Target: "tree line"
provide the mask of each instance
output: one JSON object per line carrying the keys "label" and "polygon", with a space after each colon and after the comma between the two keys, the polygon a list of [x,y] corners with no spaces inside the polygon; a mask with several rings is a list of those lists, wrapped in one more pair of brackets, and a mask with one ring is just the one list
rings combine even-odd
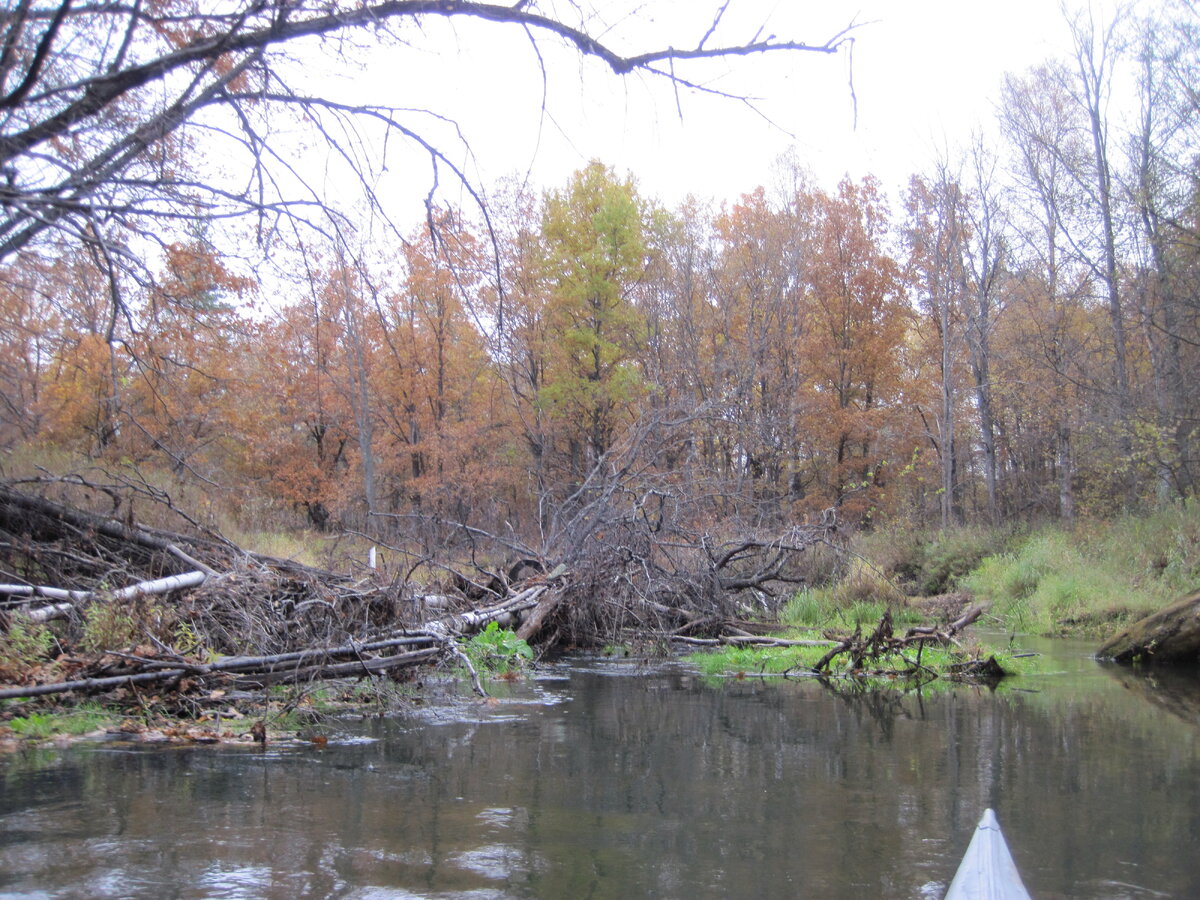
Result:
{"label": "tree line", "polygon": [[[199,214],[132,267],[118,264],[135,240],[98,240],[136,218],[106,221],[63,202],[33,218],[0,272],[0,444],[7,448],[57,446],[105,459],[169,465],[180,476],[224,487],[243,510],[272,509],[316,527],[418,537],[429,546],[486,535],[529,547],[568,533],[572,515],[600,497],[636,511],[650,531],[669,505],[674,527],[701,531],[723,521],[766,530],[827,516],[864,528],[896,519],[934,525],[1101,516],[1194,494],[1200,402],[1193,389],[1200,360],[1200,191],[1197,9],[1181,2],[1147,18],[1073,19],[1074,55],[1005,79],[996,115],[1001,142],[944,155],[891,199],[870,175],[823,188],[795,159],[781,160],[775,182],[720,205],[696,197],[668,210],[630,175],[593,161],[560,186],[540,193],[515,180],[478,189],[479,206],[431,205],[427,223],[365,248],[334,227],[319,240],[273,234],[272,249],[295,277],[260,280],[217,246],[218,219]],[[187,145],[166,141],[153,164],[170,171],[186,165]]]}

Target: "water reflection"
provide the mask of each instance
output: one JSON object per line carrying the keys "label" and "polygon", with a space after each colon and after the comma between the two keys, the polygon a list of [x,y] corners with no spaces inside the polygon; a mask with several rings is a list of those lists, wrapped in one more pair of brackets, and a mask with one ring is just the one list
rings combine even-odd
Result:
{"label": "water reflection", "polygon": [[1027,885],[1037,898],[1199,897],[1200,770],[1195,719],[1162,708],[1083,658],[1070,658],[1059,675],[1028,684],[1029,693],[968,688],[920,695],[828,689],[811,681],[732,680],[713,685],[678,666],[656,670],[591,662],[560,666],[536,683],[514,685],[498,703],[438,708],[391,720],[352,724],[325,749],[143,751],[98,747],[0,763],[0,895],[118,897],[941,897],[983,807],[997,808]]}
{"label": "water reflection", "polygon": [[1110,663],[1101,663],[1102,668],[1126,690],[1195,727],[1200,727],[1200,678],[1195,670],[1170,667],[1162,667],[1151,669],[1137,669]]}

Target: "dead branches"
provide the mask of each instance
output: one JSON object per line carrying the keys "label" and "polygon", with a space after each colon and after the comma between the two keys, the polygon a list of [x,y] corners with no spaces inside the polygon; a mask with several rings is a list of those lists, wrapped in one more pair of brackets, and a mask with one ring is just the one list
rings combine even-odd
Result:
{"label": "dead branches", "polygon": [[[864,638],[861,627],[856,628],[854,634],[841,638],[813,666],[811,672],[822,674],[839,655],[848,654],[847,672],[856,673],[879,668],[887,657],[897,658],[905,663],[908,674],[925,673],[938,677],[934,670],[922,664],[921,659],[925,646],[932,644],[941,646],[956,645],[956,635],[979,618],[983,611],[982,605],[971,608],[958,619],[943,628],[927,626],[909,628],[903,637],[895,636],[891,610],[887,609],[874,630]],[[982,679],[1002,677],[1005,673],[993,657],[986,661],[972,660],[950,666],[948,670],[951,677],[967,677]],[[910,658],[904,654],[915,647],[916,657]]]}
{"label": "dead branches", "polygon": [[[368,644],[258,657],[233,657],[206,664],[182,660],[144,657],[122,654],[120,658],[122,673],[113,675],[98,674],[69,681],[0,689],[0,699],[24,698],[69,692],[92,693],[138,684],[178,681],[187,677],[207,689],[227,683],[228,677],[233,677],[232,687],[244,689],[264,687],[271,684],[300,683],[326,678],[377,675],[425,663],[441,655],[440,639],[431,635],[416,635]],[[386,656],[375,655],[375,651],[413,645],[423,646]]]}
{"label": "dead branches", "polygon": [[[253,688],[331,678],[393,676],[404,669],[441,660],[462,660],[455,641],[497,620],[533,636],[557,607],[570,583],[563,568],[534,578],[492,606],[443,612],[442,617],[426,623],[407,586],[351,577],[246,552],[224,541],[150,529],[0,486],[0,614],[0,643],[17,624],[23,632],[57,619],[55,637],[62,650],[57,661],[30,665],[15,675],[26,683],[0,688],[0,699],[104,691],[144,684],[166,685],[173,689]],[[186,559],[204,568],[176,571]],[[539,566],[523,563],[520,570],[538,572]]]}

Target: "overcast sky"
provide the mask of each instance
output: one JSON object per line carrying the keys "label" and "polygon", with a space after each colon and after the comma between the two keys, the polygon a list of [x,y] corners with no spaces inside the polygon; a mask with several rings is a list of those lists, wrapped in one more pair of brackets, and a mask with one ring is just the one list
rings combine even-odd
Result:
{"label": "overcast sky", "polygon": [[[361,71],[332,73],[313,67],[307,76],[356,100],[432,110],[452,119],[470,144],[470,156],[445,122],[418,116],[412,120],[484,185],[515,171],[542,187],[561,184],[592,157],[637,176],[642,192],[672,205],[688,193],[717,200],[732,199],[770,180],[772,162],[790,147],[830,187],[843,176],[878,175],[893,197],[912,172],[924,169],[940,149],[961,147],[975,128],[989,129],[1003,73],[1019,72],[1067,48],[1066,28],[1057,0],[857,0],[853,2],[801,2],[797,0],[733,0],[721,29],[709,42],[735,44],[752,39],[756,31],[818,44],[855,21],[853,65],[846,49],[836,55],[798,54],[738,59],[680,71],[724,92],[754,95],[765,118],[733,100],[683,93],[678,99],[665,80],[639,75],[623,78],[549,39],[540,42],[546,73],[544,114],[540,60],[520,30],[488,23],[429,21],[404,50],[360,54]],[[694,45],[709,25],[718,0],[663,0],[638,4],[596,2],[606,18],[604,40],[620,52]],[[417,157],[391,157],[386,186],[398,204],[412,205],[412,216],[398,210],[398,219],[421,219],[420,200],[428,186],[428,166]],[[442,195],[457,202],[453,189]]]}

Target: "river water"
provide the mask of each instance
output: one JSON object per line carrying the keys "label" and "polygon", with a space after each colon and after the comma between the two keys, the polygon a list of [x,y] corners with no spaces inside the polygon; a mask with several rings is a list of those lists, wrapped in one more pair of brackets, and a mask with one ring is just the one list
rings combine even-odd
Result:
{"label": "river water", "polygon": [[386,720],[332,722],[328,746],[147,748],[97,743],[0,756],[0,897],[686,898],[941,898],[984,808],[995,808],[1027,886],[1035,898],[1200,898],[1200,692],[1194,679],[1145,679],[1101,667],[1086,657],[1090,646],[1055,644],[1053,674],[1017,679],[997,692],[971,687],[903,693],[831,689],[813,680],[703,679],[684,665],[576,660],[540,668],[536,679],[498,687],[494,701],[434,702]]}

